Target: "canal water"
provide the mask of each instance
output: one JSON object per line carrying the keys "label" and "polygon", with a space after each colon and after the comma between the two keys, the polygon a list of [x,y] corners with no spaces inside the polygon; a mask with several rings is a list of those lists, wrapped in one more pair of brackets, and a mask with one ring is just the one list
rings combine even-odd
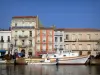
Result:
{"label": "canal water", "polygon": [[60,66],[52,65],[35,65],[29,64],[31,65],[15,65],[17,66],[11,65],[0,65],[0,75],[100,75],[100,66],[92,66],[78,65],[58,65]]}

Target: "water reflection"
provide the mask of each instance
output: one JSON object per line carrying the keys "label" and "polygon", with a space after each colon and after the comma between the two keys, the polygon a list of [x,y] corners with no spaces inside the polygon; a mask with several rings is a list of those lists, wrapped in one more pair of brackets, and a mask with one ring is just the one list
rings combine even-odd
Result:
{"label": "water reflection", "polygon": [[52,65],[35,65],[29,64],[31,65],[15,65],[17,66],[11,65],[0,65],[0,75],[100,75],[100,71],[98,70],[100,70],[100,66],[92,66],[78,65],[58,65],[60,66]]}

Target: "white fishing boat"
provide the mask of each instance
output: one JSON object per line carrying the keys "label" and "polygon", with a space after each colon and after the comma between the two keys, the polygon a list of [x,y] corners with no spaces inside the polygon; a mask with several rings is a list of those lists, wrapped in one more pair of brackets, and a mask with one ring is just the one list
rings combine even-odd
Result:
{"label": "white fishing boat", "polygon": [[51,59],[53,58],[54,60],[54,57],[57,61],[57,64],[85,64],[89,57],[89,55],[80,56],[78,52],[66,51],[61,51],[60,53],[48,54],[43,54],[42,57],[43,58],[47,57]]}

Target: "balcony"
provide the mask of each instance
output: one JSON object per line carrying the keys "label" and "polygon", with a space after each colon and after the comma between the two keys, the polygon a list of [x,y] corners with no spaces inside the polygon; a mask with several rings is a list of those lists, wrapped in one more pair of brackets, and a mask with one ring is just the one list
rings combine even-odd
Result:
{"label": "balcony", "polygon": [[19,38],[28,38],[28,36],[26,35],[19,35]]}
{"label": "balcony", "polygon": [[30,44],[26,46],[31,47],[32,47],[32,44]]}
{"label": "balcony", "polygon": [[63,48],[59,48],[59,50],[63,50]]}
{"label": "balcony", "polygon": [[48,34],[48,36],[52,37],[52,34]]}
{"label": "balcony", "polygon": [[31,40],[34,38],[31,36],[29,36],[28,39]]}
{"label": "balcony", "polygon": [[21,48],[26,48],[28,46],[26,45],[16,45]]}
{"label": "balcony", "polygon": [[76,42],[78,40],[76,39],[64,39],[64,42]]}
{"label": "balcony", "polygon": [[4,40],[0,40],[0,43],[4,43]]}
{"label": "balcony", "polygon": [[52,41],[48,41],[49,44],[52,44]]}
{"label": "balcony", "polygon": [[63,36],[63,33],[55,33],[55,36]]}
{"label": "balcony", "polygon": [[32,29],[36,27],[33,26],[13,26],[12,29]]}
{"label": "balcony", "polygon": [[78,39],[78,42],[98,42],[100,40],[98,39]]}
{"label": "balcony", "polygon": [[100,39],[64,39],[64,42],[96,42],[100,41]]}
{"label": "balcony", "polygon": [[40,44],[41,42],[40,41],[36,41],[36,44]]}

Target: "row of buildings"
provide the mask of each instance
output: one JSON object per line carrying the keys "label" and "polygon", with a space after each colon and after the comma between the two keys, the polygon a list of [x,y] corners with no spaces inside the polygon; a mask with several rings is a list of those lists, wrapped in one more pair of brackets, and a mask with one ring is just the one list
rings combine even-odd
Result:
{"label": "row of buildings", "polygon": [[49,27],[44,27],[40,22],[38,16],[16,16],[12,17],[10,29],[9,30],[5,30],[1,29],[0,32],[0,51],[2,56],[5,52],[7,54],[9,50],[13,55],[16,52],[21,53],[22,51],[25,55],[25,57],[34,56],[36,56],[42,53],[52,53],[56,51],[66,50],[67,51],[72,51],[79,52],[81,56],[82,55],[89,54],[96,55],[99,49],[100,35],[100,30],[98,29],[92,29],[84,28],[86,29],[80,28],[76,29],[75,27],[74,29],[68,28],[56,28],[55,26]]}

